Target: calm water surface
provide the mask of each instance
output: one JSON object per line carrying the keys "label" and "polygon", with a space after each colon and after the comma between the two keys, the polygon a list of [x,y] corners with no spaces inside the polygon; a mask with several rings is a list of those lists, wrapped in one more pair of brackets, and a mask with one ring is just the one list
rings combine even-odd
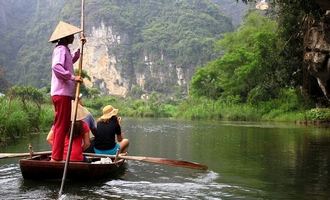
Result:
{"label": "calm water surface", "polygon": [[[330,131],[324,128],[306,127],[283,124],[216,122],[208,122],[182,121],[163,119],[124,119],[123,130],[131,142],[129,150],[130,155],[136,155],[162,157],[192,161],[207,164],[210,170],[204,171],[194,170],[132,161],[128,161],[125,172],[118,179],[87,182],[78,182],[66,181],[64,191],[65,199],[330,199]],[[56,199],[60,185],[60,181],[38,181],[24,180],[21,175],[17,159],[1,159],[0,164],[0,199]],[[1,150],[1,152],[26,152],[28,143],[32,143],[35,151],[49,150],[45,141],[46,133],[37,135]]]}

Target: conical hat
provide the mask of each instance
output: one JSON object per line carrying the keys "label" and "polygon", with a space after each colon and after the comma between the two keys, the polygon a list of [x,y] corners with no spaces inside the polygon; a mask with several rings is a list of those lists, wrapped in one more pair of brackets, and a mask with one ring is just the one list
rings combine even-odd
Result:
{"label": "conical hat", "polygon": [[52,34],[49,40],[49,42],[52,42],[58,40],[67,36],[72,35],[74,34],[82,31],[81,29],[77,27],[62,21],[59,22],[59,23]]}
{"label": "conical hat", "polygon": [[[82,120],[87,117],[90,113],[87,109],[78,103],[77,112],[76,121]],[[74,109],[75,101],[72,100],[71,115],[71,121],[73,121],[74,117]]]}
{"label": "conical hat", "polygon": [[262,10],[266,10],[270,7],[269,6],[267,2],[264,1],[266,0],[262,0],[256,4],[256,9]]}

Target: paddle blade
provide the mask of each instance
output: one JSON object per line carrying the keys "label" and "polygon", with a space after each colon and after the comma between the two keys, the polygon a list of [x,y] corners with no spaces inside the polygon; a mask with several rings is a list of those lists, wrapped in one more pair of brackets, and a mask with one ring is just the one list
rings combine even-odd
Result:
{"label": "paddle blade", "polygon": [[[198,163],[181,160],[176,160],[164,158],[148,157],[139,157],[135,156],[135,160],[136,158],[140,158],[138,160],[145,162],[153,163],[158,164],[162,164],[171,166],[188,168],[202,170],[206,170],[209,168],[205,165],[201,164]],[[120,156],[120,158],[129,159],[133,156]]]}
{"label": "paddle blade", "polygon": [[[31,156],[30,155],[30,153],[0,153],[0,159],[7,158],[25,157]],[[50,156],[51,152],[52,151],[45,151],[43,152],[33,152],[32,156],[41,155],[47,155],[49,154]]]}
{"label": "paddle blade", "polygon": [[[178,167],[182,167],[194,169],[202,170],[206,170],[209,168],[205,165],[193,162],[186,161],[180,160],[176,160],[165,158],[150,157],[138,156],[120,156],[119,154],[118,158],[129,160],[132,160],[146,162],[150,163],[161,164]],[[85,156],[99,157],[104,158],[108,157],[111,158],[115,158],[115,155],[98,154],[90,153],[84,153]]]}
{"label": "paddle blade", "polygon": [[24,157],[31,155],[28,153],[0,153],[0,159],[7,158]]}

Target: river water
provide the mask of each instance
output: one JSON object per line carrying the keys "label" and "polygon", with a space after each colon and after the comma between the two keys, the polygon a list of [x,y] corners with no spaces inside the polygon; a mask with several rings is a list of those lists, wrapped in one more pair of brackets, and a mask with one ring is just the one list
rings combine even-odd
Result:
{"label": "river water", "polygon": [[[80,182],[66,181],[64,188],[65,199],[208,199],[330,199],[330,133],[328,129],[311,127],[298,126],[291,124],[220,122],[190,121],[182,121],[166,119],[124,119],[123,128],[126,137],[130,139],[129,155],[135,155],[161,157],[198,162],[208,165],[209,169],[205,171],[159,165],[133,161],[128,161],[124,172],[118,179],[87,182]],[[17,158],[0,160],[0,199],[56,199],[59,191],[60,181],[38,181],[24,180],[20,172]],[[6,147],[0,152],[26,152],[28,144],[32,144],[35,151],[50,150],[45,141],[46,133],[27,138],[14,145]]]}

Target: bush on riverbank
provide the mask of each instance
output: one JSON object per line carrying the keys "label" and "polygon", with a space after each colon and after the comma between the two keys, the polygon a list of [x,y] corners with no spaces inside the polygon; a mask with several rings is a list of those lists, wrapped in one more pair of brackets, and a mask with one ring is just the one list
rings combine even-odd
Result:
{"label": "bush on riverbank", "polygon": [[174,117],[177,111],[176,103],[170,102],[166,100],[160,95],[155,93],[151,95],[151,97],[147,100],[127,98],[122,98],[110,96],[97,97],[92,99],[84,99],[84,104],[94,116],[96,118],[102,115],[102,111],[103,107],[110,104],[114,107],[119,109],[119,115],[130,117]]}
{"label": "bush on riverbank", "polygon": [[6,96],[0,97],[0,122],[1,120],[0,129],[0,144],[8,143],[8,141],[14,141],[19,138],[23,137],[29,133],[33,132],[37,132],[46,127],[49,127],[50,116],[53,117],[53,114],[48,113],[51,109],[45,109],[44,105],[45,99],[45,95],[38,90],[32,87],[22,87],[16,86],[9,89]]}
{"label": "bush on riverbank", "polygon": [[279,94],[278,98],[267,101],[261,102],[255,104],[251,103],[240,103],[240,98],[237,96],[230,96],[223,99],[216,100],[212,100],[200,97],[196,98],[192,97],[180,104],[178,108],[177,116],[190,119],[199,119],[222,120],[245,121],[297,121],[306,120],[306,113],[308,110],[299,94],[293,89],[282,89]]}
{"label": "bush on riverbank", "polygon": [[1,143],[5,143],[9,140],[11,141],[15,141],[15,139],[20,137],[24,135],[24,133],[27,133],[29,129],[31,129],[29,122],[29,118],[27,113],[22,110],[22,106],[20,101],[15,100],[10,103],[8,99],[3,97],[0,100],[0,122],[1,120],[0,129],[0,141]]}
{"label": "bush on riverbank", "polygon": [[[144,100],[140,99],[124,98],[109,96],[98,97],[90,99],[83,98],[83,103],[93,115],[97,119],[102,113],[102,108],[106,105],[110,104],[119,109],[119,115],[126,117],[165,117],[182,118],[194,120],[219,120],[242,121],[330,121],[330,109],[324,108],[311,108],[306,105],[296,91],[292,89],[281,90],[279,98],[255,104],[249,103],[240,103],[239,97],[235,96],[229,96],[224,99],[212,100],[205,98],[197,98],[191,97],[182,101],[170,99],[155,93],[150,96],[150,98]],[[40,106],[40,111],[37,105],[26,98],[24,104],[21,98],[10,98],[6,96],[0,98],[0,143],[6,143],[9,141],[14,141],[18,138],[23,137],[29,133],[49,130],[53,121],[54,114],[53,107],[50,101],[45,100]],[[47,99],[49,94],[43,93],[44,99]]]}
{"label": "bush on riverbank", "polygon": [[150,98],[145,100],[128,98],[121,98],[110,96],[99,97],[91,99],[84,99],[84,104],[97,119],[102,113],[102,108],[106,105],[110,104],[119,109],[119,113],[121,116],[132,117],[165,117],[182,118],[196,120],[221,120],[244,121],[288,121],[325,120],[330,119],[330,109],[311,109],[310,105],[307,104],[296,90],[288,88],[289,89],[283,89],[278,93],[278,98],[267,101],[256,103],[241,103],[239,97],[235,96],[229,96],[224,99],[214,100],[201,97],[197,98],[191,97],[187,99],[179,101],[175,101],[156,93],[152,94]]}
{"label": "bush on riverbank", "polygon": [[317,120],[326,121],[330,121],[330,109],[328,108],[313,108],[315,109],[310,109],[312,110],[307,111],[306,115],[306,119],[309,120]]}

